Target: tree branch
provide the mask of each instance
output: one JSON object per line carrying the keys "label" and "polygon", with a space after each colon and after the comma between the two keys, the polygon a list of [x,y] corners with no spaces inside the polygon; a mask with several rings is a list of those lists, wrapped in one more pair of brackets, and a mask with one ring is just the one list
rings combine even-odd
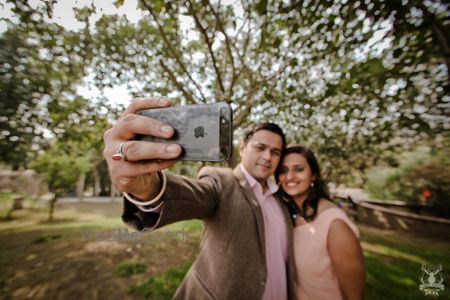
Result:
{"label": "tree branch", "polygon": [[[157,25],[159,31],[163,39],[163,41],[166,45],[167,50],[171,56],[171,57],[175,59],[180,67],[183,71],[188,77],[189,79],[195,86],[199,92],[202,99],[202,102],[207,103],[206,98],[203,93],[201,88],[198,84],[192,77],[185,66],[183,62],[181,61],[179,53],[175,53],[175,48],[170,42],[168,39],[166,34],[163,29],[150,5],[147,4],[145,0],[141,0],[141,2],[144,6],[149,12],[155,21]],[[196,101],[193,102],[196,103]]]}
{"label": "tree branch", "polygon": [[232,54],[231,45],[231,43],[228,34],[226,33],[221,19],[217,12],[214,9],[209,0],[208,0],[208,4],[217,21],[217,25],[220,31],[224,35],[225,39],[227,52],[229,57],[232,69],[232,77],[230,85],[228,88],[228,92],[227,99],[231,99],[232,93],[233,88],[236,81],[236,71],[235,67],[234,58]]}
{"label": "tree branch", "polygon": [[182,91],[183,94],[188,101],[188,102],[192,104],[196,104],[196,102],[191,93],[185,89],[183,84],[179,82],[178,81],[174,73],[166,66],[162,60],[161,58],[159,61],[160,65],[163,69],[165,71],[168,73],[170,79],[178,89]]}
{"label": "tree branch", "polygon": [[225,91],[223,85],[223,83],[221,73],[217,66],[217,64],[215,56],[212,49],[212,44],[209,38],[206,30],[201,24],[193,8],[193,6],[190,0],[186,2],[190,4],[188,8],[190,12],[191,12],[195,22],[196,26],[202,34],[208,47],[208,48],[213,64],[217,77],[217,80],[221,91],[224,95]]}
{"label": "tree branch", "polygon": [[245,108],[240,112],[233,122],[233,129],[235,129],[241,126],[242,124],[247,118],[250,113],[252,108],[254,104],[254,100],[253,97],[260,87],[260,84],[256,83],[258,84],[252,85],[253,86],[244,97],[246,98],[245,105],[244,103]]}

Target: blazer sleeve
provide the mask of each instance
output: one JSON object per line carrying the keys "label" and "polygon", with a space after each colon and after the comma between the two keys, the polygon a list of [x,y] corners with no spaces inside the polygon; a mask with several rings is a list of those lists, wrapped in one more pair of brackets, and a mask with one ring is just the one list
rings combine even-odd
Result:
{"label": "blazer sleeve", "polygon": [[220,174],[215,168],[210,167],[206,167],[201,169],[198,175],[198,179],[193,179],[167,172],[167,183],[166,190],[161,199],[163,203],[162,209],[160,213],[142,211],[135,205],[124,198],[122,219],[125,223],[140,231],[159,228],[168,224],[183,220],[192,219],[205,219],[213,216],[219,200],[220,192],[222,188],[222,182]]}

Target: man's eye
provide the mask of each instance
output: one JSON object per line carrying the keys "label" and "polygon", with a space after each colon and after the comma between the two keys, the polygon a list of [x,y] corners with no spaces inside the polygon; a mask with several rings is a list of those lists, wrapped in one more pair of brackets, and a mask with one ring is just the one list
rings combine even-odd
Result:
{"label": "man's eye", "polygon": [[272,151],[272,155],[275,156],[280,156],[281,154],[281,152],[276,150],[277,151]]}

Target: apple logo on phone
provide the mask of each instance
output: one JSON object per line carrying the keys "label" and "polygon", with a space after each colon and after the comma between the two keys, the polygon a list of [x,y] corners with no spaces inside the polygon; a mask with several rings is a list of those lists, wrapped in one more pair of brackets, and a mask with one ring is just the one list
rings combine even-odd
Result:
{"label": "apple logo on phone", "polygon": [[201,137],[204,138],[206,134],[203,126],[199,126],[194,129],[194,137],[197,138]]}

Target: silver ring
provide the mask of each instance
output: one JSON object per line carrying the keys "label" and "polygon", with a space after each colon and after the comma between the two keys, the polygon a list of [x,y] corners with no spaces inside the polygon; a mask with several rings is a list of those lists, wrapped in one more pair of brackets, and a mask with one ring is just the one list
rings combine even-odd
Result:
{"label": "silver ring", "polygon": [[121,142],[119,146],[116,151],[112,156],[112,159],[116,161],[120,161],[122,160],[126,161],[127,159],[125,155],[122,150],[123,146],[126,142]]}

